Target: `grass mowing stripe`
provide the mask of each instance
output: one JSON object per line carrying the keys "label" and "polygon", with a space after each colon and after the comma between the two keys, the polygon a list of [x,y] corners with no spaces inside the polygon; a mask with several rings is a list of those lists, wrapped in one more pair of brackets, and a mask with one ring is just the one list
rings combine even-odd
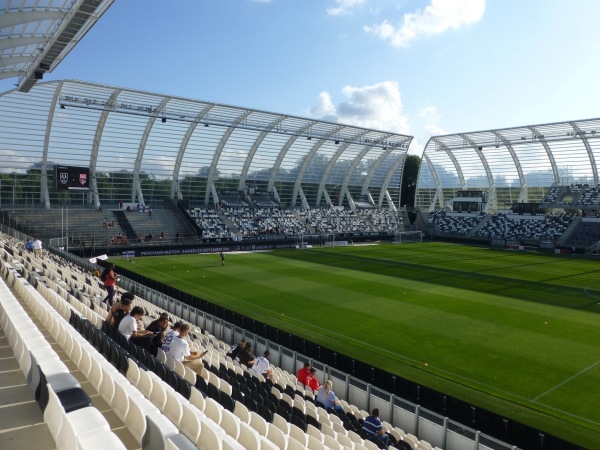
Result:
{"label": "grass mowing stripe", "polygon": [[[204,255],[137,259],[138,268],[146,275],[152,266],[159,280],[206,299],[409,379],[509,416],[517,414],[517,419],[590,448],[600,448],[600,412],[586,405],[587,395],[576,388],[600,384],[600,371],[589,369],[568,383],[563,382],[600,360],[598,314],[598,266],[596,262],[542,255],[523,254],[447,244],[356,247],[232,255],[223,269]],[[551,392],[532,403],[532,398],[553,388]]]}

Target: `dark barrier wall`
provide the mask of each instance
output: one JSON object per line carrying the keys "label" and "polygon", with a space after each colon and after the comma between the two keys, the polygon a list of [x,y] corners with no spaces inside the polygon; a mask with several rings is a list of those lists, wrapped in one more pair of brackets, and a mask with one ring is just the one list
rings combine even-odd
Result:
{"label": "dark barrier wall", "polygon": [[224,320],[330,366],[367,382],[375,386],[444,416],[525,450],[585,450],[580,447],[487,410],[402,378],[316,344],[298,336],[288,333],[256,320],[209,302],[133,272],[123,267],[119,267],[117,272],[122,275],[207,313]]}

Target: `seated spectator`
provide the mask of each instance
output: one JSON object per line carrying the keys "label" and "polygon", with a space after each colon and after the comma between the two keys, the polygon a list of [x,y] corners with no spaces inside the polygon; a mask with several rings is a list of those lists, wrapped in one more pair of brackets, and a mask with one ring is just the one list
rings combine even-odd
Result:
{"label": "seated spectator", "polygon": [[302,368],[298,370],[297,375],[297,380],[304,385],[307,385],[307,378],[310,374],[311,363],[306,362]]}
{"label": "seated spectator", "polygon": [[182,324],[184,324],[183,323],[179,321],[175,323],[174,324],[172,328],[172,329],[167,332],[166,333],[161,347],[164,352],[168,353],[170,349],[170,344],[171,342],[174,338],[179,336],[179,332]]}
{"label": "seated spectator", "polygon": [[187,340],[185,339],[189,333],[190,329],[190,325],[185,323],[180,326],[179,335],[174,337],[168,344],[168,354],[175,360],[187,365],[199,375],[202,375],[204,368],[201,358],[208,353],[208,349],[202,353],[198,352],[191,352]]}
{"label": "seated spectator", "polygon": [[105,320],[107,322],[114,328],[118,328],[123,318],[128,315],[130,311],[132,306],[132,302],[134,298],[134,294],[130,292],[125,292],[127,293],[122,294],[119,302],[118,302],[110,308]]}
{"label": "seated spectator", "polygon": [[254,363],[250,369],[250,371],[256,374],[259,374],[263,376],[267,379],[272,380],[272,376],[273,372],[270,369],[270,364],[268,359],[270,355],[269,351],[265,351],[263,356],[257,357]]}
{"label": "seated spectator", "polygon": [[378,441],[384,444],[386,449],[388,448],[389,440],[389,436],[384,432],[382,423],[378,416],[379,416],[379,412],[378,408],[373,408],[371,415],[366,418],[363,423],[363,430],[367,433],[368,439],[369,439],[375,442]]}
{"label": "seated spectator", "polygon": [[226,355],[233,359],[236,359],[238,354],[242,349],[245,345],[246,343],[245,339],[241,339],[239,343],[235,345],[232,345],[229,351]]}
{"label": "seated spectator", "polygon": [[166,334],[169,322],[169,318],[168,313],[162,313],[159,318],[150,323],[146,328],[146,330],[151,331],[155,333],[152,340],[151,353],[156,356],[158,348],[162,348],[163,341]]}
{"label": "seated spectator", "polygon": [[255,362],[254,356],[251,353],[251,344],[250,342],[246,342],[244,346],[239,352],[237,356],[238,361],[242,364],[246,365],[249,368],[251,368]]}
{"label": "seated spectator", "polygon": [[332,389],[332,380],[327,380],[319,389],[315,400],[318,406],[321,405],[329,412],[333,411],[338,412],[343,412],[343,408],[339,402]]}
{"label": "seated spectator", "polygon": [[318,380],[315,375],[316,369],[312,368],[309,369],[309,374],[306,379],[306,386],[308,386],[313,392],[317,392],[320,388],[320,385]]}
{"label": "seated spectator", "polygon": [[118,327],[118,331],[129,341],[149,351],[150,351],[153,337],[154,337],[154,333],[146,330],[139,330],[138,323],[144,314],[144,310],[140,306],[136,306],[131,309],[130,314],[124,317],[121,321]]}

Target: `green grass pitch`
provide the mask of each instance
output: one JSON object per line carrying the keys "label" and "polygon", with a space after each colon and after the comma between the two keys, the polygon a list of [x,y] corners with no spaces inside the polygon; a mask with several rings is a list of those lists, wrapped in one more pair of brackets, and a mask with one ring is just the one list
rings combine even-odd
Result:
{"label": "green grass pitch", "polygon": [[600,448],[600,267],[598,261],[551,255],[513,252],[443,243],[360,246],[236,254],[228,254],[223,268],[218,254],[138,258],[131,262],[116,261],[128,268],[198,296],[323,345],[378,367],[589,448]]}

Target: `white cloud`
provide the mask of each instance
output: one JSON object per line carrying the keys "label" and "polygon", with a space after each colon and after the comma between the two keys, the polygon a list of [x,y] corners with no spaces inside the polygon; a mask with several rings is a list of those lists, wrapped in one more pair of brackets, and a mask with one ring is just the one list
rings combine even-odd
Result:
{"label": "white cloud", "polygon": [[351,12],[358,7],[365,4],[367,0],[336,0],[337,7],[327,9],[327,13],[331,15],[337,15],[346,14]]}
{"label": "white cloud", "polygon": [[342,91],[347,100],[335,105],[329,93],[325,92],[320,93],[317,104],[308,110],[310,114],[324,120],[334,121],[345,124],[386,131],[409,134],[409,127],[407,118],[404,113],[399,86],[397,82],[385,81],[373,85],[360,87],[345,86]]}
{"label": "white cloud", "polygon": [[424,131],[428,134],[432,136],[438,136],[447,134],[447,132],[442,128],[435,124],[425,124],[424,129]]}
{"label": "white cloud", "polygon": [[441,117],[441,116],[437,110],[438,109],[434,106],[429,105],[429,106],[422,107],[419,112],[419,116],[424,119],[428,122],[438,122]]}
{"label": "white cloud", "polygon": [[443,135],[447,132],[437,124],[441,120],[441,115],[438,111],[436,107],[430,105],[421,108],[419,112],[419,116],[423,119],[425,123],[423,128],[425,132],[429,135]]}
{"label": "white cloud", "polygon": [[336,108],[332,100],[330,94],[326,91],[324,91],[319,94],[317,104],[310,109],[310,114],[314,116],[319,117],[325,120],[335,121],[336,112]]}
{"label": "white cloud", "polygon": [[455,29],[478,22],[482,17],[485,10],[485,0],[431,0],[431,4],[423,10],[405,14],[402,20],[402,24],[397,27],[385,19],[381,24],[363,27],[365,31],[374,35],[396,47],[406,47],[412,41],[421,36],[430,36],[439,34],[449,29]]}

